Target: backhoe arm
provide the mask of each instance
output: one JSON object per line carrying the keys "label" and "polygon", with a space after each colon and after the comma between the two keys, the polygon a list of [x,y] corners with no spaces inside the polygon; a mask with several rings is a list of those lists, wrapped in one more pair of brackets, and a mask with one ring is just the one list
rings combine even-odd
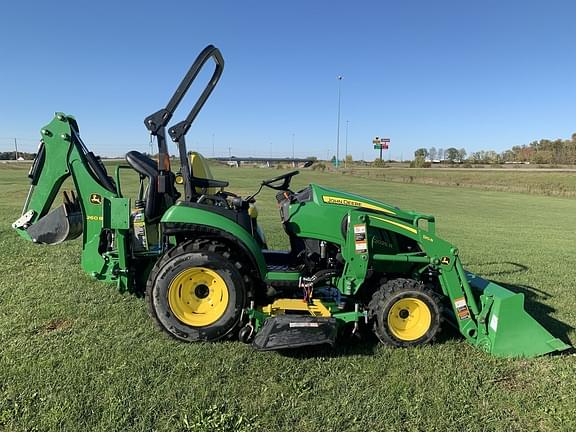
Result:
{"label": "backhoe arm", "polygon": [[[31,184],[27,198],[23,208],[22,215],[13,225],[19,235],[29,240],[39,243],[56,244],[68,239],[75,238],[82,233],[82,220],[78,203],[73,192],[69,194],[64,193],[64,204],[48,214],[64,181],[70,176],[69,155],[73,146],[70,134],[64,131],[55,130],[48,126],[41,131],[43,136],[36,156],[28,175]],[[61,114],[57,114],[57,118],[66,118]],[[55,137],[54,133],[60,133],[60,137]]]}
{"label": "backhoe arm", "polygon": [[[127,273],[129,252],[128,243],[128,234],[130,227],[130,200],[120,196],[112,179],[108,176],[104,165],[93,153],[88,151],[80,137],[78,126],[74,117],[58,112],[54,119],[41,130],[42,139],[38,154],[29,173],[31,186],[23,211],[23,215],[12,225],[20,236],[39,244],[56,244],[73,239],[83,234],[82,266],[86,272],[100,280],[117,281],[120,288],[125,289],[131,284]],[[50,211],[58,192],[68,177],[72,179],[77,194],[64,192],[64,201],[62,205]]]}

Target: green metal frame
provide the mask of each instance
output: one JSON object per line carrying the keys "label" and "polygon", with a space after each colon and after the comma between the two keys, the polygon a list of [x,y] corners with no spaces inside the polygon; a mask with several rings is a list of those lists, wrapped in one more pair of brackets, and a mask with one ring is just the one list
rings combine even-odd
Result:
{"label": "green metal frame", "polygon": [[[73,137],[78,134],[78,128],[74,117],[61,113],[56,113],[54,119],[41,130],[43,143],[45,150],[45,162],[37,183],[31,192],[29,202],[22,212],[35,211],[29,224],[34,224],[48,213],[63,183],[68,177],[72,177],[82,210],[83,224],[83,244],[81,262],[83,270],[95,278],[104,281],[117,283],[120,290],[126,290],[131,286],[130,275],[128,270],[129,258],[128,237],[130,226],[130,201],[103,187],[88,167],[88,163],[80,142]],[[102,254],[98,252],[101,232],[105,227],[114,231],[116,250]],[[28,240],[32,240],[24,227],[16,230],[18,234]],[[99,200],[89,200],[92,195],[99,196]],[[120,186],[118,181],[118,191]]]}

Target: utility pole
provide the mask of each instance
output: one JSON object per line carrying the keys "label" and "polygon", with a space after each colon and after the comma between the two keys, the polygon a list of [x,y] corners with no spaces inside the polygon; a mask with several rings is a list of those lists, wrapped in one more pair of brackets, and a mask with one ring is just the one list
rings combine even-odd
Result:
{"label": "utility pole", "polygon": [[18,160],[18,151],[17,142],[17,138],[14,138],[15,150],[15,160]]}
{"label": "utility pole", "polygon": [[347,164],[348,148],[348,132],[349,120],[346,120],[346,125],[345,144],[345,154],[344,167],[347,168]]}
{"label": "utility pole", "polygon": [[292,167],[296,167],[294,159],[295,157],[294,146],[295,137],[295,133],[292,133]]}
{"label": "utility pole", "polygon": [[336,157],[335,166],[337,170],[339,166],[339,151],[340,129],[340,123],[341,101],[341,82],[343,77],[340,75],[337,77],[338,81],[338,109],[337,130],[337,136]]}

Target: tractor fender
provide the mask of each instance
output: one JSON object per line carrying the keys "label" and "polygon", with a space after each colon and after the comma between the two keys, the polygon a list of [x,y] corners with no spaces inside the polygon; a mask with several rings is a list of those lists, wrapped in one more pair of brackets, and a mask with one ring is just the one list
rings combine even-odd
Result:
{"label": "tractor fender", "polygon": [[173,235],[190,233],[192,238],[202,236],[214,238],[223,238],[228,242],[238,247],[245,255],[255,270],[257,270],[262,279],[266,273],[266,263],[260,246],[250,232],[249,232],[239,224],[229,218],[204,209],[175,205],[167,210],[161,220],[163,231],[165,235]]}

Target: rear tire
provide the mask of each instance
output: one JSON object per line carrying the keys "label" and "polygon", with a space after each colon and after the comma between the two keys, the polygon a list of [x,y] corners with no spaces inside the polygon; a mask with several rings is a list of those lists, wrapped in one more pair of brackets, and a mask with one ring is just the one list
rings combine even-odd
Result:
{"label": "rear tire", "polygon": [[399,347],[408,347],[420,345],[432,342],[440,334],[443,317],[443,305],[438,295],[420,282],[415,280],[399,278],[387,281],[374,293],[369,305],[369,314],[373,320],[374,332],[380,341],[384,344]]}
{"label": "rear tire", "polygon": [[185,242],[167,252],[156,264],[151,272],[147,282],[146,295],[149,315],[153,318],[159,328],[173,337],[185,341],[214,341],[229,336],[239,323],[246,300],[246,289],[240,264],[229,260],[214,247],[209,250],[198,250],[198,243]]}

